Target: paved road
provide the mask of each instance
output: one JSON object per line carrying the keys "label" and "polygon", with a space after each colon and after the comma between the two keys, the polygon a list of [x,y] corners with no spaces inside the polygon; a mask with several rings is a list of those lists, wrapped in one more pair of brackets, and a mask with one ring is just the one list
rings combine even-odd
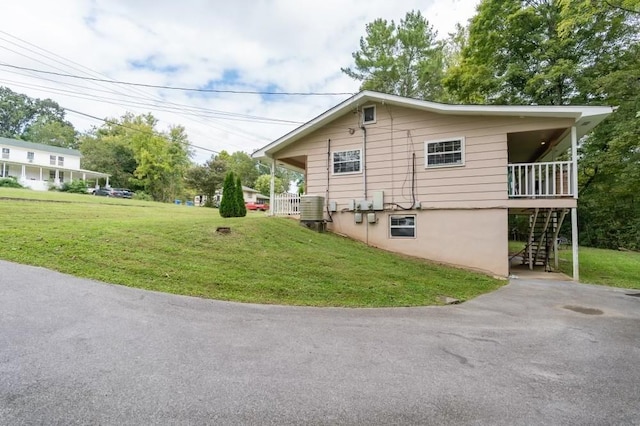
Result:
{"label": "paved road", "polygon": [[572,424],[640,424],[640,297],[626,295],[639,292],[569,283],[518,280],[493,293],[457,306],[397,309],[324,309],[236,304],[149,292],[80,279],[42,269],[0,261],[0,424],[381,424],[489,424],[493,425]]}

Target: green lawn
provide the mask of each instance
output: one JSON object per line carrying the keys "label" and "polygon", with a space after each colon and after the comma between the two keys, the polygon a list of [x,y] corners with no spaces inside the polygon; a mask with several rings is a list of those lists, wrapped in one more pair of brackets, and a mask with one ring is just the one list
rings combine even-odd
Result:
{"label": "green lawn", "polygon": [[[580,282],[626,288],[640,289],[640,252],[627,252],[586,247],[579,247],[579,260]],[[559,265],[561,272],[571,276],[573,265],[571,247],[559,250]],[[524,247],[525,243],[521,242],[510,241],[509,246],[510,253],[515,253]]]}
{"label": "green lawn", "polygon": [[[235,301],[299,305],[365,307],[435,305],[439,296],[448,296],[463,300],[494,290],[506,282],[482,275],[393,254],[329,233],[319,234],[302,227],[294,220],[283,218],[267,218],[264,213],[251,213],[245,218],[221,219],[215,209],[81,195],[0,188],[0,258],[21,263],[41,266],[76,275],[112,283],[172,293]],[[227,235],[216,233],[217,226],[229,226],[233,231]]]}

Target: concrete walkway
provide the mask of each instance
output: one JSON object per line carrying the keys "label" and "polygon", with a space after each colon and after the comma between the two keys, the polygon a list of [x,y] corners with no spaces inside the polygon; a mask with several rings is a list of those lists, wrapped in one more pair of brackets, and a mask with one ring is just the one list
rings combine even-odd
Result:
{"label": "concrete walkway", "polygon": [[325,309],[238,304],[155,293],[89,281],[42,269],[0,261],[0,424],[115,424],[484,424],[491,425],[576,424],[640,424],[640,298],[635,291],[551,281],[517,280],[495,292],[456,306],[396,309]]}

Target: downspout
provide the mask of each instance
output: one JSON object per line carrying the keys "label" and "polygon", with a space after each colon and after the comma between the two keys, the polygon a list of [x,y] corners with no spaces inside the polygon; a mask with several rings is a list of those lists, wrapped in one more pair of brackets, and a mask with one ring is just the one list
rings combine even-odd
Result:
{"label": "downspout", "polygon": [[329,207],[329,200],[330,176],[331,170],[330,172],[331,164],[331,140],[330,137],[327,141],[327,164],[326,168],[327,172],[326,195],[325,193],[326,199],[325,198],[326,206],[326,210],[329,220],[328,218],[327,222],[333,222],[331,214]]}
{"label": "downspout", "polygon": [[363,140],[362,159],[363,181],[363,199],[367,201],[367,184],[366,163],[367,165],[366,158],[366,152],[367,134],[366,127],[362,124],[361,128],[363,131]]}

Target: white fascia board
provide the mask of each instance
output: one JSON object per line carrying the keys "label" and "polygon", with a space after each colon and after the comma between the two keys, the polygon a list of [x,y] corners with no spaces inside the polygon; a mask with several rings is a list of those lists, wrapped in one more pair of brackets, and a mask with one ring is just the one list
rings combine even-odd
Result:
{"label": "white fascia board", "polygon": [[346,100],[285,135],[253,153],[252,158],[271,158],[273,153],[314,131],[349,111],[366,103],[376,102],[417,109],[441,114],[452,115],[514,116],[523,117],[573,118],[577,122],[588,123],[583,130],[585,134],[615,110],[607,106],[535,106],[521,105],[517,106],[509,105],[464,105],[444,104],[369,91],[363,91]]}

